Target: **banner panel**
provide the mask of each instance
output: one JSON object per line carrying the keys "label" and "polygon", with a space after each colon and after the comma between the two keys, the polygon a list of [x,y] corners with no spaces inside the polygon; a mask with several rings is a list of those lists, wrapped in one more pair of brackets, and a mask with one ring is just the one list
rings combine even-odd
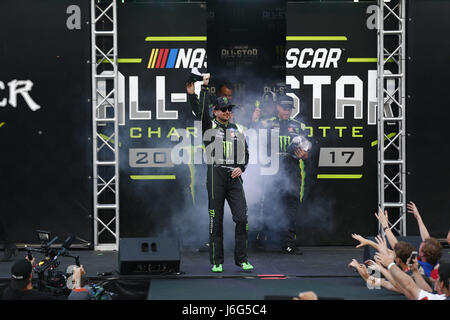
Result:
{"label": "banner panel", "polygon": [[173,164],[171,155],[172,149],[178,144],[184,130],[197,139],[179,150],[187,156],[202,156],[201,129],[194,126],[194,117],[187,102],[186,81],[192,68],[206,70],[206,5],[201,3],[188,4],[174,3],[161,4],[125,3],[118,6],[119,52],[119,64],[120,156],[120,215],[121,237],[166,236],[177,236],[186,244],[191,243],[190,238],[198,238],[200,231],[207,242],[207,224],[206,167],[201,164],[195,165],[191,162],[184,164]]}
{"label": "banner panel", "polygon": [[[450,156],[448,145],[450,134],[447,128],[450,114],[449,104],[450,98],[447,61],[450,54],[450,42],[447,37],[442,37],[443,32],[450,29],[450,22],[448,18],[450,11],[450,3],[446,1],[437,1],[414,0],[408,2],[408,38],[407,110],[407,185],[408,199],[415,203],[431,236],[438,238],[446,238],[450,228],[449,219],[450,215],[448,209],[450,205],[449,190],[445,183],[450,179],[450,171],[448,167],[448,160]],[[407,235],[420,235],[417,223],[412,214],[408,214],[407,225]]]}
{"label": "banner panel", "polygon": [[307,135],[313,142],[306,178],[304,203],[298,217],[299,229],[297,233],[298,243],[304,245],[330,245],[353,244],[352,233],[357,233],[365,236],[377,233],[377,221],[373,214],[377,208],[377,144],[376,107],[377,38],[375,21],[376,13],[376,5],[364,3],[287,3],[287,22],[286,81],[299,105],[297,119],[306,124]]}
{"label": "banner panel", "polygon": [[8,239],[18,243],[39,243],[34,232],[38,228],[50,231],[62,239],[72,233],[88,242],[92,241],[92,203],[91,176],[92,168],[91,133],[90,31],[90,1],[47,0],[39,1],[26,0],[14,1],[0,1],[0,36],[2,43],[0,47],[0,139],[1,223]]}

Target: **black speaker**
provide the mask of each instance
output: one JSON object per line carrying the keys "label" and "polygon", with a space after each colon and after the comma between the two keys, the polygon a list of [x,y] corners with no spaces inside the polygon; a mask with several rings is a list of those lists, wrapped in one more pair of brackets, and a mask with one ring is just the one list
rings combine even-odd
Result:
{"label": "black speaker", "polygon": [[119,273],[122,275],[139,275],[170,274],[179,273],[180,267],[180,259],[179,244],[178,240],[162,238],[121,238],[119,241]]}
{"label": "black speaker", "polygon": [[[395,238],[399,241],[402,241],[407,242],[413,245],[416,249],[417,252],[419,248],[422,241],[421,237],[419,236],[398,236]],[[363,261],[369,260],[369,259],[373,260],[374,254],[375,256],[376,251],[373,247],[369,246],[365,246],[364,249],[363,257]],[[374,241],[376,243],[375,237],[368,237],[367,239]],[[390,247],[389,243],[386,237],[386,241],[387,243],[389,249]]]}

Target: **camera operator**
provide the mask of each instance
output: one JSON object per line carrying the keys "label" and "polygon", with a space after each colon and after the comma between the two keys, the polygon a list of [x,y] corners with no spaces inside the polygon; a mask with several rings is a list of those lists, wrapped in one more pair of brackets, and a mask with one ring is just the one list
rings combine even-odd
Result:
{"label": "camera operator", "polygon": [[[26,258],[17,260],[13,265],[11,269],[11,277],[10,284],[4,291],[3,296],[3,300],[54,300],[67,299],[67,297],[57,297],[52,295],[51,293],[39,291],[32,287],[34,257],[31,262]],[[81,284],[81,278],[85,273],[83,267],[75,267],[73,277],[75,283],[74,288],[79,289]]]}
{"label": "camera operator", "polygon": [[11,269],[11,278],[9,287],[6,288],[3,294],[3,300],[52,300],[56,298],[49,293],[45,292],[41,292],[37,290],[33,289],[32,281],[32,277],[33,269],[32,264],[34,260],[31,262],[26,259],[18,259],[13,265]]}

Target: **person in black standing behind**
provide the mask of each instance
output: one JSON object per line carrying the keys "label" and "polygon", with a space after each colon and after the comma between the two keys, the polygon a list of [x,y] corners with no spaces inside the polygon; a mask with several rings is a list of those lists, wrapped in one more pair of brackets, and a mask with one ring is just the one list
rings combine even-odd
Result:
{"label": "person in black standing behind", "polygon": [[[206,151],[211,143],[219,147],[210,154],[213,161],[208,162],[207,175],[208,202],[210,219],[210,238],[209,242],[210,262],[213,266],[211,272],[223,272],[224,255],[223,240],[223,226],[224,204],[226,198],[230,208],[236,226],[235,231],[235,251],[234,256],[235,264],[241,267],[243,271],[250,271],[254,269],[248,260],[247,250],[248,242],[248,228],[247,205],[241,176],[248,164],[248,148],[243,134],[235,124],[229,122],[233,106],[226,97],[218,97],[213,104],[214,120],[210,117],[207,103],[209,75],[206,74],[200,94],[200,99],[195,95],[193,83],[188,83],[186,87],[190,106],[202,123],[202,130]],[[212,134],[212,141],[204,138],[207,131]],[[217,152],[223,147],[223,153],[221,157]]]}
{"label": "person in black standing behind", "polygon": [[[300,147],[295,148],[291,151],[289,147],[296,136],[300,136],[307,137],[303,129],[304,125],[291,117],[292,111],[294,107],[293,100],[290,96],[283,94],[277,96],[275,104],[276,106],[277,116],[261,120],[257,119],[256,127],[262,128],[266,128],[270,135],[271,130],[275,130],[279,132],[279,163],[280,167],[278,173],[272,176],[267,176],[265,183],[265,189],[263,203],[263,226],[264,231],[269,238],[269,242],[274,240],[273,238],[280,236],[282,252],[290,254],[301,255],[302,253],[296,246],[296,219],[300,206],[303,201],[305,182],[305,162],[308,158],[308,150],[304,150]],[[278,244],[278,239],[275,240]]]}

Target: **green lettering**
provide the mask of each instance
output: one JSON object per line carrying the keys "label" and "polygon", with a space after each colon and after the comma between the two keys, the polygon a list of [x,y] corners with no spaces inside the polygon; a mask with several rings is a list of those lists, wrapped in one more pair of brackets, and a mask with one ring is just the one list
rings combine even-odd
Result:
{"label": "green lettering", "polygon": [[361,134],[359,134],[360,130],[364,129],[362,128],[364,127],[353,127],[352,130],[352,137],[356,137],[361,138],[364,136]]}
{"label": "green lettering", "polygon": [[160,137],[161,139],[161,129],[162,128],[158,127],[158,130],[154,131],[150,129],[152,128],[150,126],[148,129],[148,137],[151,138],[152,136],[152,134],[157,134],[159,139]]}
{"label": "green lettering", "polygon": [[339,130],[339,137],[342,137],[342,131],[347,129],[347,127],[335,127],[335,129]]}
{"label": "green lettering", "polygon": [[307,129],[311,132],[306,136],[308,137],[312,137],[313,135],[313,127],[305,126],[304,129],[307,130]]}
{"label": "green lettering", "polygon": [[318,127],[318,129],[322,129],[323,131],[322,136],[325,137],[326,137],[326,130],[328,130],[332,128],[328,126],[325,127]]}
{"label": "green lettering", "polygon": [[176,135],[179,139],[180,137],[180,136],[177,131],[175,127],[172,127],[169,132],[167,136],[167,138],[170,138],[172,135]]}
{"label": "green lettering", "polygon": [[195,137],[197,137],[197,131],[198,131],[196,127],[187,127],[186,129],[189,134]]}
{"label": "green lettering", "polygon": [[[130,137],[133,138],[142,138],[141,129],[142,128],[130,128]],[[135,130],[136,131],[140,132],[138,134],[134,134]]]}

